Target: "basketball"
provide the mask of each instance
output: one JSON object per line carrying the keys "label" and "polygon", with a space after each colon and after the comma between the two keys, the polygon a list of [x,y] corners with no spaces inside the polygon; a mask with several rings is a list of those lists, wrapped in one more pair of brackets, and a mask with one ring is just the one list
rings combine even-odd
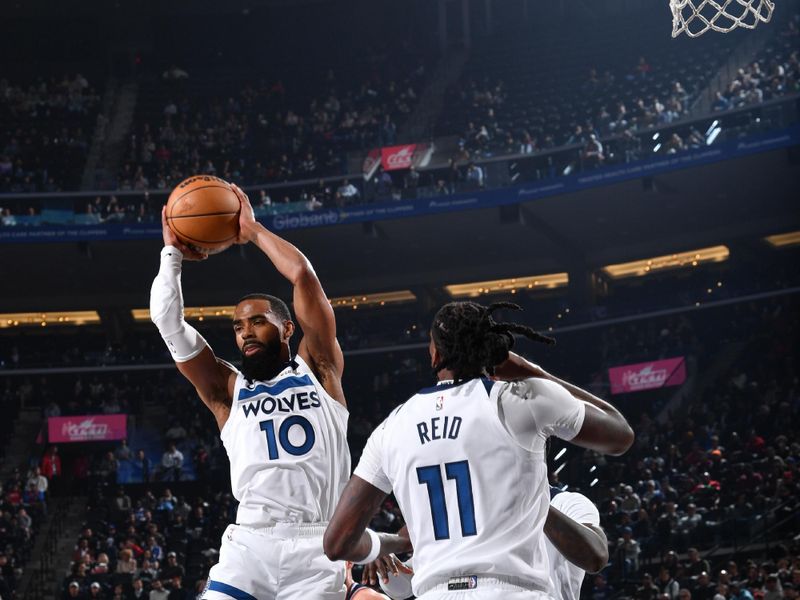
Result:
{"label": "basketball", "polygon": [[168,199],[166,206],[166,217],[168,225],[181,241],[197,250],[211,254],[219,253],[231,245],[239,232],[239,217],[240,205],[239,200],[228,182],[212,175],[198,175],[186,179],[174,188]]}

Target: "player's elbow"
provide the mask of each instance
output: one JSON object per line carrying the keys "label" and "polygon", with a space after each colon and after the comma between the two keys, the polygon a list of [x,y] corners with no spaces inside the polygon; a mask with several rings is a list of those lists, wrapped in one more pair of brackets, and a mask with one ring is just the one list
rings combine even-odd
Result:
{"label": "player's elbow", "polygon": [[305,257],[301,257],[294,266],[289,277],[292,284],[294,287],[300,286],[307,281],[316,280],[317,276],[310,262]]}
{"label": "player's elbow", "polygon": [[588,559],[585,570],[589,573],[593,574],[598,573],[604,569],[608,563],[609,558],[607,546],[595,549],[591,552],[586,554]]}
{"label": "player's elbow", "polygon": [[607,453],[614,456],[619,456],[627,452],[633,444],[635,439],[635,436],[633,430],[624,418],[614,439],[611,450]]}
{"label": "player's elbow", "polygon": [[331,529],[327,528],[323,538],[323,550],[328,559],[332,561],[336,561],[345,560],[346,555],[348,548],[343,536],[331,534]]}
{"label": "player's elbow", "polygon": [[633,431],[625,418],[618,414],[613,416],[610,420],[606,421],[604,438],[602,444],[602,453],[613,456],[619,456],[628,451],[633,444],[635,436]]}

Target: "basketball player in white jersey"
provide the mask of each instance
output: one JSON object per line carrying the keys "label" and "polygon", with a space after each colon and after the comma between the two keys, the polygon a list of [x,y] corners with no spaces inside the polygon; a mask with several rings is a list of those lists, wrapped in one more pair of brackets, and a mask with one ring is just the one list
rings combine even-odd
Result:
{"label": "basketball player in white jersey", "polygon": [[[608,548],[606,536],[600,526],[599,511],[588,498],[580,493],[569,492],[550,486],[550,504],[543,530],[545,534],[545,545],[549,561],[550,583],[549,595],[556,600],[579,600],[585,572],[595,573],[601,571],[608,562]],[[406,600],[413,595],[411,581],[413,559],[401,563],[395,555],[383,556],[365,567],[365,583],[379,583],[383,591],[393,600]],[[400,530],[399,535],[408,536],[406,527]]]}
{"label": "basketball player in white jersey", "polygon": [[436,386],[424,389],[393,411],[370,437],[359,464],[342,495],[324,537],[324,548],[329,558],[371,562],[379,555],[394,552],[402,544],[384,539],[365,527],[388,493],[393,491],[406,520],[414,553],[413,594],[426,600],[438,598],[509,599],[549,597],[549,567],[542,529],[550,502],[544,453],[546,439],[552,435],[602,453],[622,455],[633,443],[633,432],[622,415],[608,403],[539,369],[536,376],[513,382],[497,382],[487,379],[497,364],[522,361],[509,353],[515,332],[538,341],[553,341],[519,324],[494,322],[490,313],[499,307],[520,308],[506,303],[486,307],[470,302],[453,302],[439,310],[431,327],[430,360],[439,380]]}
{"label": "basketball player in white jersey", "polygon": [[608,562],[608,550],[607,539],[600,525],[599,513],[595,505],[585,496],[579,493],[564,491],[551,486],[550,495],[550,505],[544,529],[550,572],[551,586],[550,595],[557,600],[579,600],[585,572],[596,573],[602,570]]}
{"label": "basketball player in white jersey", "polygon": [[328,560],[322,550],[322,535],[351,470],[346,437],[348,413],[341,383],[343,356],[337,340],[335,317],[318,278],[306,257],[296,247],[257,224],[248,197],[234,185],[241,204],[239,244],[254,243],[293,286],[293,302],[297,320],[305,333],[293,358],[288,344],[296,328],[286,304],[274,296],[253,293],[236,304],[232,329],[241,352],[242,372],[216,357],[202,336],[183,319],[183,302],[180,278],[182,260],[206,258],[179,242],[162,217],[165,248],[161,251],[161,267],[151,289],[150,309],[152,318],[170,350],[180,372],[194,385],[200,398],[213,413],[230,460],[232,493],[239,502],[237,523],[228,527],[223,536],[219,563],[211,569],[203,599],[272,600],[345,599],[345,565]]}

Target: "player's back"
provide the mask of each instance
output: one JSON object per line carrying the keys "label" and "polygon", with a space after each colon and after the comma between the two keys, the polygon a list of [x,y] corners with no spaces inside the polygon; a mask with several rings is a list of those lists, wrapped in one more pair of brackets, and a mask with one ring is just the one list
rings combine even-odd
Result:
{"label": "player's back", "polygon": [[294,361],[270,381],[247,381],[240,372],[237,378],[229,417],[220,434],[230,459],[232,491],[239,502],[237,523],[253,527],[269,526],[278,523],[321,523],[329,520],[350,474],[350,458],[346,440],[348,410],[327,393],[302,358],[296,357]]}
{"label": "player's back", "polygon": [[[393,412],[383,424],[383,465],[407,522],[415,554],[414,593],[419,595],[434,585],[448,583],[468,589],[479,581],[469,576],[496,577],[531,589],[548,590],[547,559],[541,533],[549,502],[544,456],[544,436],[538,448],[524,449],[506,429],[499,415],[498,389],[504,386],[485,379],[475,379],[460,385],[444,384],[422,390]],[[465,577],[463,581],[450,581],[455,576]]]}

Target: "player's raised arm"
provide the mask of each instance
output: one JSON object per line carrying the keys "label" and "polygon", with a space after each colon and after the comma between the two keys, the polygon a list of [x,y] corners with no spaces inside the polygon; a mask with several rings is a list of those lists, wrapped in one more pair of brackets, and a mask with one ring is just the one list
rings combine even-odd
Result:
{"label": "player's raised arm", "polygon": [[246,194],[237,185],[231,185],[241,202],[239,243],[253,242],[264,252],[277,269],[293,286],[293,300],[295,314],[304,334],[297,352],[311,367],[327,392],[341,404],[347,405],[341,384],[344,363],[342,352],[336,337],[336,325],[334,311],[311,264],[305,255],[292,244],[271,232],[256,221],[251,204]]}
{"label": "player's raised arm", "polygon": [[168,347],[178,369],[195,387],[201,399],[215,416],[218,425],[221,430],[229,416],[235,372],[225,363],[217,360],[204,338],[190,325],[185,322],[183,314],[183,300],[181,284],[181,269],[183,260],[203,260],[208,256],[198,252],[181,243],[167,224],[162,209],[162,232],[165,245],[161,252],[161,260],[159,272],[152,284],[150,298],[150,316]]}
{"label": "player's raised arm", "polygon": [[[574,444],[606,454],[621,455],[629,449],[634,440],[634,433],[624,416],[612,405],[578,386],[562,380],[547,372],[539,366],[513,353],[509,353],[509,358],[495,369],[495,377],[504,380],[518,380],[529,377],[540,378],[557,384],[569,393],[572,397],[585,404],[585,414],[580,431],[569,441]],[[556,395],[561,392],[553,386],[552,390]]]}

